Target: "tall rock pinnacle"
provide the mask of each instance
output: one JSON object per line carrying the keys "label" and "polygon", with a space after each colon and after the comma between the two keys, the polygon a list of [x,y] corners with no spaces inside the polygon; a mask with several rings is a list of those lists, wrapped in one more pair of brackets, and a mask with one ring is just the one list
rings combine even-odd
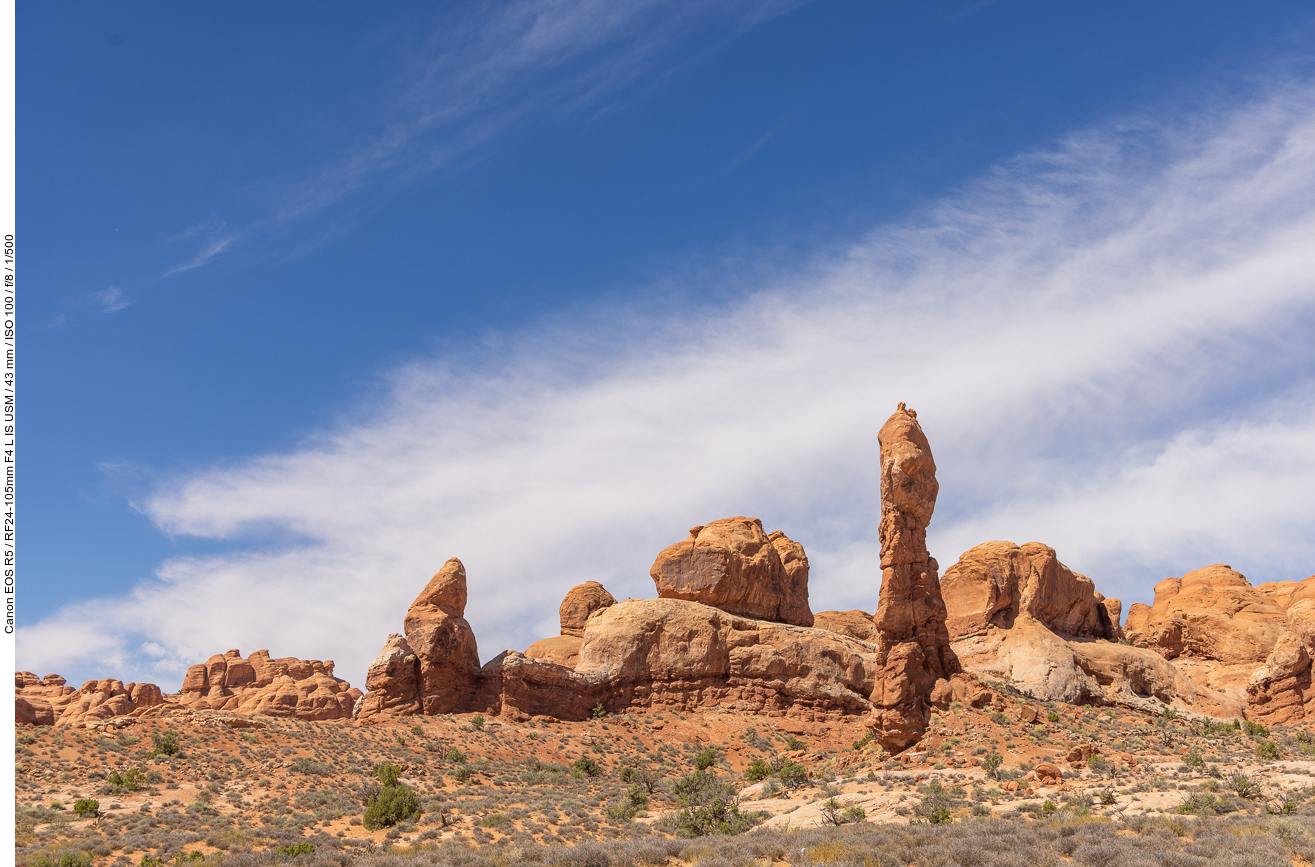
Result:
{"label": "tall rock pinnacle", "polygon": [[947,612],[940,590],[937,564],[926,548],[926,529],[932,516],[939,488],[930,447],[914,412],[901,403],[879,432],[882,504],[880,529],[882,577],[878,609],[873,619],[878,632],[878,675],[871,699],[874,708],[869,723],[878,741],[888,750],[896,753],[918,742],[929,723],[932,689],[961,669],[950,646],[946,625]]}

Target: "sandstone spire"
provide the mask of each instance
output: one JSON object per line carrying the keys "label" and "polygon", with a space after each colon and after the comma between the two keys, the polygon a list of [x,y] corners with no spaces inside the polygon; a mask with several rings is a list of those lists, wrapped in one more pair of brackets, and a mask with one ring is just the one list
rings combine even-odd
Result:
{"label": "sandstone spire", "polygon": [[879,433],[881,469],[882,513],[880,528],[882,578],[878,609],[873,619],[878,633],[878,677],[871,697],[873,712],[869,722],[880,744],[895,753],[919,741],[930,719],[930,694],[938,682],[961,670],[957,659],[950,647],[946,624],[947,614],[938,579],[938,566],[926,549],[926,534],[939,488],[930,447],[914,412],[901,403]]}

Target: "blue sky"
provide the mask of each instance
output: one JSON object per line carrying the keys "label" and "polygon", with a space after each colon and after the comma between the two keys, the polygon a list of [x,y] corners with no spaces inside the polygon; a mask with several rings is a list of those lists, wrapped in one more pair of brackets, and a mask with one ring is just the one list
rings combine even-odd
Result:
{"label": "blue sky", "polygon": [[178,684],[185,666],[230,647],[333,660],[355,684],[426,578],[452,555],[470,572],[470,617],[484,658],[556,632],[556,603],[573,583],[599,579],[617,595],[651,596],[650,558],[695,523],[747,513],[803,542],[812,559],[814,608],[876,607],[876,429],[900,399],[917,408],[937,455],[943,489],[930,540],[943,569],[973,543],[1042,540],[1109,595],[1148,602],[1155,580],[1225,561],[1257,581],[1299,579],[1315,572],[1315,277],[1315,86],[1309,4],[1117,3],[572,2],[366,5],[327,3],[23,4],[18,9],[18,210],[23,247],[20,669]]}

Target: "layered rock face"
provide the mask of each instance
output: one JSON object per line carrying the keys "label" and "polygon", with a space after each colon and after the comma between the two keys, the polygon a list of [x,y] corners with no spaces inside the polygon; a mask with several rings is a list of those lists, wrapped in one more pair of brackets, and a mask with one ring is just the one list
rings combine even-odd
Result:
{"label": "layered rock face", "polygon": [[1258,585],[1255,589],[1285,610],[1286,627],[1262,665],[1252,673],[1246,686],[1249,716],[1270,725],[1294,723],[1315,718],[1315,688],[1312,684],[1312,666],[1315,659],[1315,575],[1300,582],[1278,582]]}
{"label": "layered rock face", "polygon": [[947,611],[947,627],[957,657],[970,672],[1009,677],[1017,687],[1041,699],[1078,703],[1116,704],[1158,713],[1161,702],[1203,714],[1230,718],[1242,715],[1242,701],[1201,686],[1154,651],[1117,644],[1120,602],[1103,598],[1089,579],[1063,566],[1052,548],[1039,543],[1021,545],[1001,541],[984,543],[964,553],[941,580]]}
{"label": "layered rock face", "polygon": [[355,703],[362,694],[345,681],[333,676],[334,662],[293,658],[271,658],[267,650],[259,650],[244,659],[239,650],[233,649],[189,668],[180,691],[178,702],[188,708],[251,715],[287,717],[303,720],[330,720],[350,717]]}
{"label": "layered rock face", "polygon": [[873,643],[877,642],[877,631],[872,615],[860,610],[856,609],[848,611],[824,611],[815,613],[814,627],[823,629],[863,641]]}
{"label": "layered rock face", "polygon": [[148,683],[126,683],[113,679],[89,680],[76,690],[68,686],[64,678],[55,674],[40,678],[29,672],[17,672],[15,681],[16,719],[18,724],[39,725],[83,726],[121,716],[140,716],[151,708],[163,704],[165,700],[158,686]]}
{"label": "layered rock face", "polygon": [[16,711],[16,725],[53,725],[78,690],[66,685],[66,679],[56,674],[49,674],[44,679],[31,672],[22,671],[16,672],[15,687]]}
{"label": "layered rock face", "polygon": [[361,718],[367,720],[380,714],[447,713],[464,706],[477,691],[480,665],[475,635],[463,615],[467,599],[466,571],[460,560],[452,557],[433,577],[409,608],[404,621],[404,635],[393,634],[368,670],[365,695],[357,712]]}
{"label": "layered rock face", "polygon": [[164,698],[158,686],[150,683],[124,683],[114,679],[104,679],[97,681],[88,681],[82,685],[58,719],[55,725],[64,726],[86,726],[117,717],[138,716],[157,706],[164,704]]}
{"label": "layered rock face", "polygon": [[1108,600],[1096,590],[1091,579],[1070,570],[1059,561],[1055,551],[1044,544],[1033,542],[1020,546],[1007,542],[987,542],[966,552],[941,580],[942,593],[947,609],[947,628],[953,640],[986,633],[989,628],[1010,629],[1020,613],[1024,613],[1060,636],[1117,640],[1122,636],[1118,624],[1121,602],[1116,599]]}
{"label": "layered rock face", "polygon": [[[778,531],[769,537],[757,518],[733,517],[694,527],[687,538],[664,549],[657,557],[650,571],[660,597],[697,602],[737,615],[810,627],[813,622],[807,595],[808,562],[802,548]],[[791,562],[788,571],[782,557],[782,551]]]}
{"label": "layered rock face", "polygon": [[879,432],[881,470],[882,514],[880,528],[882,577],[879,602],[874,621],[877,632],[877,679],[871,698],[873,709],[869,722],[879,743],[893,753],[904,749],[920,740],[930,718],[930,695],[937,684],[961,670],[950,644],[946,624],[947,613],[937,576],[938,567],[926,548],[926,529],[931,519],[939,487],[930,447],[914,413],[901,404]]}
{"label": "layered rock face", "polygon": [[593,613],[616,603],[615,599],[600,583],[591,581],[573,587],[567,594],[559,608],[560,635],[541,640],[528,647],[524,654],[529,657],[549,660],[569,668],[574,668],[577,662],[585,626],[589,618]]}
{"label": "layered rock face", "polygon": [[1253,587],[1243,575],[1226,565],[1217,564],[1157,583],[1153,605],[1132,604],[1124,632],[1134,645],[1152,650],[1174,663],[1177,668],[1208,687],[1244,699],[1251,676],[1273,649],[1287,627],[1287,614],[1276,598]]}

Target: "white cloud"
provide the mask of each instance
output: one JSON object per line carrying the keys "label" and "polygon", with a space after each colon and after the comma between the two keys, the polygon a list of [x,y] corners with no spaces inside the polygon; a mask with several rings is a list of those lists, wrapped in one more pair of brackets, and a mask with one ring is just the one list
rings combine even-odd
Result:
{"label": "white cloud", "polygon": [[103,312],[110,313],[124,309],[132,303],[118,287],[110,286],[104,291],[96,294],[96,299],[99,303]]}
{"label": "white cloud", "polygon": [[[943,490],[930,542],[945,567],[966,547],[993,538],[1045,541],[1113,596],[1146,598],[1153,579],[1221,560],[1260,578],[1301,577],[1311,572],[1315,414],[1310,371],[1315,368],[1315,89],[1303,82],[1214,120],[1190,119],[1172,127],[1128,122],[1074,137],[1052,151],[1020,158],[926,212],[786,275],[721,278],[755,285],[732,307],[689,308],[662,319],[621,310],[504,336],[501,363],[453,358],[420,361],[393,373],[388,401],[295,449],[181,477],[139,505],[165,532],[231,540],[239,553],[170,561],[128,596],[77,603],[19,632],[19,662],[23,667],[153,678],[176,687],[182,665],[233,647],[332,659],[354,684],[431,573],[453,554],[465,560],[471,582],[469,612],[485,658],[549,633],[560,596],[574,583],[597,579],[618,595],[653,595],[647,569],[655,553],[695,523],[746,512],[802,541],[811,554],[814,608],[874,606],[878,591],[876,430],[901,399],[917,409],[937,456]],[[298,541],[280,546],[242,541],[272,529]]]}

